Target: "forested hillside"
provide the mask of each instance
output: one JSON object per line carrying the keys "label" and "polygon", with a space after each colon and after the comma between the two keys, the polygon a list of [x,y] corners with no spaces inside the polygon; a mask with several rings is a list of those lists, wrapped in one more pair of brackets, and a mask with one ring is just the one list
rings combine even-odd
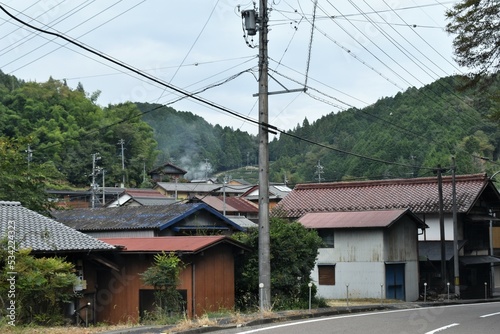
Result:
{"label": "forested hillside", "polygon": [[[152,167],[156,161],[157,151],[157,144],[153,136],[153,131],[141,118],[141,113],[134,103],[126,103],[102,108],[94,103],[99,93],[87,94],[81,84],[75,89],[71,89],[63,82],[51,79],[44,83],[24,82],[0,72],[0,137],[4,150],[8,147],[11,153],[17,152],[19,161],[16,165],[4,166],[0,176],[12,173],[23,173],[30,169],[31,174],[42,166],[41,175],[47,174],[49,169],[60,173],[49,181],[51,187],[65,187],[72,186],[89,187],[92,173],[101,175],[104,168],[107,184],[112,185],[121,183],[124,172],[129,186],[139,186],[143,179],[144,166]],[[122,169],[121,149],[120,140],[124,141],[124,162],[126,169]],[[93,171],[93,158],[96,154],[95,170]]]}
{"label": "forested hillside", "polygon": [[[89,187],[91,180],[94,154],[100,153],[95,172],[101,184],[103,168],[108,186],[120,185],[124,176],[128,187],[148,186],[148,182],[143,184],[144,172],[168,161],[188,171],[188,179],[203,178],[210,165],[209,175],[257,164],[258,138],[245,132],[212,124],[188,111],[181,112],[161,105],[142,103],[126,103],[101,107],[95,103],[100,92],[87,93],[81,84],[73,90],[63,82],[51,79],[44,83],[26,82],[0,72],[0,199],[12,199],[13,189],[22,189],[27,197],[42,185],[53,188],[72,187]],[[366,179],[394,178],[432,175],[432,168],[451,166],[451,156],[456,157],[457,173],[493,172],[499,169],[495,163],[488,163],[476,157],[486,157],[495,162],[498,160],[500,135],[499,127],[500,111],[498,98],[500,89],[498,76],[479,88],[458,89],[464,84],[457,77],[448,77],[420,89],[412,88],[393,97],[387,97],[364,109],[352,109],[327,115],[311,123],[306,118],[294,129],[284,133],[270,143],[270,182],[283,182],[286,178],[289,183]]]}
{"label": "forested hillside", "polygon": [[[456,157],[457,173],[461,174],[499,170],[497,166],[476,157],[481,156],[497,161],[499,153],[500,132],[498,122],[500,82],[497,75],[492,82],[478,88],[462,89],[465,79],[457,77],[444,78],[420,89],[412,88],[393,97],[384,98],[364,109],[351,109],[334,114],[327,115],[312,123],[306,119],[294,129],[288,132],[291,136],[284,135],[270,143],[271,180],[281,181],[286,177],[290,183],[346,180],[357,179],[403,178],[415,176],[427,176],[432,174],[431,168],[452,166],[451,156]],[[304,138],[321,145],[316,145],[303,141],[299,141],[296,137]]]}

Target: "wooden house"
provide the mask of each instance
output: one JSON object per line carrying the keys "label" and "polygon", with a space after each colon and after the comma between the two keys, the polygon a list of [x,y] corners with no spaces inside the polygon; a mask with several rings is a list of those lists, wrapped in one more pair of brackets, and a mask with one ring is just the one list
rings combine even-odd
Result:
{"label": "wooden house", "polygon": [[141,278],[141,274],[145,272],[153,263],[153,255],[163,252],[168,253],[173,252],[177,254],[185,266],[184,270],[180,274],[180,284],[176,287],[183,297],[186,317],[200,316],[206,312],[213,312],[222,309],[226,310],[233,309],[235,304],[234,263],[234,254],[246,250],[245,246],[230,238],[223,236],[177,236],[173,237],[123,238],[102,238],[101,240],[115,246],[119,249],[118,254],[113,258],[117,266],[117,271],[103,270],[98,273],[96,306],[97,310],[97,321],[106,323],[137,322],[148,312],[153,312],[155,307],[154,290],[152,286],[145,285]]}
{"label": "wooden house", "polygon": [[96,310],[95,306],[97,277],[96,273],[98,269],[109,269],[114,267],[105,258],[114,252],[115,247],[86,234],[77,231],[61,223],[23,207],[19,202],[10,202],[0,201],[0,237],[6,237],[13,230],[18,249],[31,249],[31,254],[38,257],[48,257],[59,256],[74,264],[76,269],[75,273],[80,280],[80,284],[74,286],[75,296],[74,300],[66,304],[66,310],[60,310],[62,314],[74,321],[90,323],[96,323]]}
{"label": "wooden house", "polygon": [[151,178],[154,182],[168,182],[176,180],[182,178],[187,172],[187,171],[169,162],[168,162],[152,170],[148,173]]}
{"label": "wooden house", "polygon": [[79,209],[63,211],[56,211],[52,213],[57,220],[77,230],[98,238],[106,238],[115,237],[126,238],[169,236],[204,235],[230,235],[236,231],[243,231],[241,227],[211,207],[203,203],[182,204],[178,204],[155,206],[130,206],[109,208],[87,209]]}

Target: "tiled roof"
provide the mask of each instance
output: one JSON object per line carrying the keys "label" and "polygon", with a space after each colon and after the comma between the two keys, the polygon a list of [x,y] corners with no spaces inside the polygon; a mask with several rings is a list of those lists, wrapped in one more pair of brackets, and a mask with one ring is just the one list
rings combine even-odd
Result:
{"label": "tiled roof", "polygon": [[[225,208],[226,212],[231,212],[254,213],[258,213],[258,206],[252,202],[246,199],[241,197],[231,196],[226,196],[225,201]],[[200,198],[201,201],[209,205],[215,209],[219,211],[224,211],[224,198],[219,196],[205,196]]]}
{"label": "tiled roof", "polygon": [[163,199],[167,198],[165,195],[161,194],[158,190],[152,189],[132,188],[127,188],[124,192],[132,197],[149,198],[158,198]]}
{"label": "tiled roof", "polygon": [[159,237],[137,238],[101,238],[99,239],[105,242],[117,246],[123,246],[125,252],[159,252],[163,251],[168,252],[173,252],[196,253],[220,243],[229,243],[244,248],[240,243],[230,238],[223,236],[176,236],[174,237]]}
{"label": "tiled roof", "polygon": [[18,248],[31,248],[34,252],[75,251],[106,250],[114,249],[114,247],[86,234],[77,231],[61,223],[49,218],[23,207],[19,202],[12,202],[0,201],[0,237],[4,238],[11,229],[11,225],[15,227],[15,237],[18,243]]}
{"label": "tiled roof", "polygon": [[189,216],[201,210],[205,210],[236,229],[239,230],[243,229],[209,206],[203,203],[197,203],[195,204],[181,204],[150,206],[127,206],[106,208],[88,209],[78,209],[59,211],[55,211],[52,213],[58,221],[79,231],[98,231],[121,230],[155,229],[162,230]]}
{"label": "tiled roof", "polygon": [[[302,184],[297,185],[277,206],[271,215],[278,216],[297,218],[308,212],[337,211],[353,211],[399,209],[409,209],[415,213],[434,213],[439,212],[438,182],[436,177],[429,177],[425,178],[401,179],[372,181]],[[495,188],[484,174],[456,176],[456,195],[458,212],[467,212],[473,205],[476,200],[486,187]],[[452,212],[452,178],[448,176],[442,178],[443,198],[443,207],[445,212]],[[498,199],[498,193],[495,189],[495,193]]]}
{"label": "tiled roof", "polygon": [[416,222],[418,227],[425,227],[426,225],[408,210],[380,210],[382,211],[340,212],[325,212],[307,213],[298,220],[302,225],[308,228],[321,229],[327,228],[332,229],[361,228],[384,228],[390,226],[405,215],[407,215]]}

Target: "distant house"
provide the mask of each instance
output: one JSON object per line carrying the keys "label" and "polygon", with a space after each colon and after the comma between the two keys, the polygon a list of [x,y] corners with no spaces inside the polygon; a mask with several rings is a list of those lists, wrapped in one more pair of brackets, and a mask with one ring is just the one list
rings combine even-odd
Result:
{"label": "distant house", "polygon": [[187,171],[171,163],[168,162],[152,170],[148,173],[151,178],[154,182],[169,182],[183,177],[187,172]]}
{"label": "distant house", "polygon": [[418,233],[426,228],[426,224],[408,210],[387,210],[383,211],[324,212],[306,213],[298,221],[307,228],[316,229],[324,242],[324,247],[320,248],[316,264],[311,277],[318,287],[318,296],[329,299],[341,299],[346,298],[348,286],[350,298],[382,298],[415,301],[419,296],[418,273],[419,268],[418,243]]}
{"label": "distant house", "polygon": [[127,238],[169,236],[175,236],[221,234],[230,235],[236,231],[240,231],[244,229],[209,206],[203,203],[179,204],[155,206],[130,206],[110,208],[86,209],[78,209],[62,211],[56,211],[52,213],[58,221],[77,230],[99,238],[110,238],[114,237]]}
{"label": "distant house", "polygon": [[[429,243],[424,247],[420,247],[420,288],[426,282],[431,289],[444,289],[444,281],[453,283],[453,256],[446,254],[445,277],[441,276],[440,265],[433,262],[436,254],[440,254],[441,243],[435,243],[441,240],[439,208],[439,190],[437,177],[422,178],[330,183],[298,184],[278,205],[271,215],[299,219],[307,213],[314,212],[365,211],[403,209],[409,209],[430,227],[419,238],[420,244]],[[457,242],[461,248],[459,254],[460,295],[464,298],[484,298],[484,282],[488,283],[488,293],[492,295],[500,286],[500,269],[497,265],[500,261],[495,255],[497,244],[491,242],[499,226],[497,217],[500,212],[500,194],[486,174],[458,175],[455,180],[457,204]],[[445,175],[442,179],[444,233],[444,241],[450,243],[454,240],[452,200],[452,178]]]}
{"label": "distant house", "polygon": [[19,249],[31,248],[33,255],[41,257],[61,256],[75,265],[76,274],[81,280],[81,284],[74,287],[76,295],[75,300],[67,305],[66,315],[74,320],[75,316],[74,311],[80,309],[79,313],[82,318],[94,323],[96,319],[95,302],[98,296],[97,281],[97,270],[106,268],[108,270],[113,267],[105,258],[114,251],[115,247],[86,234],[77,231],[61,223],[23,207],[19,202],[10,202],[0,201],[0,238],[7,237],[9,231],[15,231],[15,239]]}
{"label": "distant house", "polygon": [[94,193],[92,189],[78,190],[46,190],[57,208],[65,209],[84,208],[88,208],[92,207],[92,198],[94,195],[95,201],[94,206],[99,207],[106,206],[106,203],[116,200],[125,190],[125,188],[115,187],[98,187]]}
{"label": "distant house", "polygon": [[252,187],[247,185],[228,185],[212,183],[194,183],[190,182],[188,183],[166,182],[158,182],[153,188],[166,196],[180,200],[187,200],[197,196],[221,196],[225,193],[226,197],[235,196],[239,196]]}
{"label": "distant house", "polygon": [[[283,184],[269,184],[269,209],[271,210],[284,198],[292,191],[289,187]],[[259,188],[257,184],[244,192],[241,196],[257,204],[259,200]]]}
{"label": "distant house", "polygon": [[242,197],[230,196],[225,197],[223,196],[197,196],[190,201],[197,202],[195,201],[202,202],[210,206],[216,210],[226,215],[235,216],[243,216],[256,222],[257,222],[259,210],[258,205]]}
{"label": "distant house", "polygon": [[156,190],[151,189],[133,188],[126,188],[117,198],[106,205],[108,207],[131,206],[138,206],[161,205],[168,205],[177,202],[172,198],[167,197]]}

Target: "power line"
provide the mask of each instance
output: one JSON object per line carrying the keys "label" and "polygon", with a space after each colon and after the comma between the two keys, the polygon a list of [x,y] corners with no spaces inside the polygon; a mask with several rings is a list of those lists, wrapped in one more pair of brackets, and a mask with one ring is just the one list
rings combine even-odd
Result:
{"label": "power line", "polygon": [[[301,137],[277,128],[271,124],[257,121],[251,118],[230,110],[206,99],[196,96],[196,93],[190,93],[170,84],[166,83],[155,77],[144,73],[138,69],[134,68],[127,64],[112,58],[105,54],[95,50],[90,47],[69,38],[59,33],[49,31],[33,26],[14,16],[0,4],[0,9],[13,19],[37,31],[58,37],[112,63],[126,69],[158,84],[179,93],[184,98],[190,98],[196,101],[216,109],[230,114],[262,127],[267,131],[279,133],[323,148],[343,154],[354,156],[363,159],[375,162],[412,168],[425,169],[434,169],[434,167],[421,167],[388,161],[342,150]],[[109,127],[129,120],[125,119],[113,124],[106,127]],[[163,105],[152,109],[151,111],[163,107]]]}

